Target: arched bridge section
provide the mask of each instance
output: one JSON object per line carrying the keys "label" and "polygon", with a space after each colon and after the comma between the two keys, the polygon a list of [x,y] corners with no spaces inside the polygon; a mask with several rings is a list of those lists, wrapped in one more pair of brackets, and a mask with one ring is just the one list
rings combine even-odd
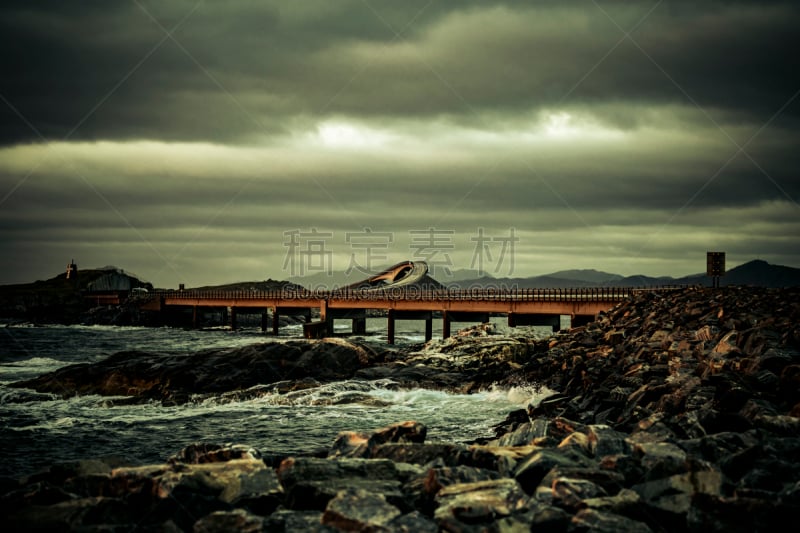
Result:
{"label": "arched bridge section", "polygon": [[428,271],[428,267],[427,263],[418,261],[406,261],[397,264],[360,282],[344,287],[344,291],[361,290],[384,290],[390,288],[411,286],[420,283],[424,278]]}

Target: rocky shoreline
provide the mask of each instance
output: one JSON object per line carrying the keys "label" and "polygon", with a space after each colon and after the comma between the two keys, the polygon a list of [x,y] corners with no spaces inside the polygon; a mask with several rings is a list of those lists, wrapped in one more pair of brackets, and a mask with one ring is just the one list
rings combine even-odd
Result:
{"label": "rocky shoreline", "polygon": [[324,454],[301,451],[289,457],[267,457],[246,444],[198,443],[187,446],[164,464],[133,466],[116,460],[93,459],[60,465],[22,480],[3,480],[0,510],[13,530],[157,531],[765,531],[784,527],[800,510],[800,289],[725,288],[721,289],[690,288],[667,292],[642,291],[589,324],[545,339],[496,336],[486,326],[406,351],[337,339],[268,343],[231,350],[203,351],[188,357],[126,352],[94,365],[77,365],[16,385],[57,394],[106,394],[128,401],[189,402],[208,394],[257,395],[267,390],[286,392],[340,379],[390,379],[400,387],[425,387],[469,393],[494,384],[534,383],[558,392],[497,422],[495,437],[453,444],[427,443],[424,425],[405,420],[367,434],[343,432]]}

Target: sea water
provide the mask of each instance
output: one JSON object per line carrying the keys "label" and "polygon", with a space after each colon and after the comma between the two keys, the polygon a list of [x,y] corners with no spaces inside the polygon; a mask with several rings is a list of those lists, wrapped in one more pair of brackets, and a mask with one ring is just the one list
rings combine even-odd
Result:
{"label": "sea water", "polygon": [[[160,353],[191,353],[200,349],[233,347],[264,342],[278,342],[302,337],[302,325],[284,327],[277,338],[262,333],[259,328],[196,330],[101,326],[37,326],[0,324],[0,451],[0,476],[17,478],[34,473],[54,463],[96,457],[118,456],[136,464],[160,463],[189,444],[198,442],[216,444],[234,443],[251,446],[266,454],[314,453],[329,448],[340,431],[369,431],[398,421],[415,420],[428,426],[427,442],[465,442],[492,434],[491,426],[503,420],[509,412],[539,400],[542,393],[530,384],[508,389],[491,389],[467,395],[420,389],[402,389],[387,381],[346,380],[288,394],[267,393],[238,400],[235,395],[220,395],[177,406],[164,406],[157,402],[127,406],[122,399],[92,395],[66,398],[8,386],[13,382],[28,379],[70,364],[97,362],[121,350],[137,350]],[[424,342],[424,323],[398,322],[396,347]],[[368,335],[353,338],[365,342],[385,344],[385,318],[367,320]],[[335,334],[343,334],[351,328],[346,321],[336,321]],[[531,328],[529,334],[540,336],[548,333]]]}

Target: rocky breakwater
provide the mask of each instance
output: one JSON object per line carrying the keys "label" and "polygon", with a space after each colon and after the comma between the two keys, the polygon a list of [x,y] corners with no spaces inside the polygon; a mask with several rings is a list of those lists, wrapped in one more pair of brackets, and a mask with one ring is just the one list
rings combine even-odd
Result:
{"label": "rocky breakwater", "polygon": [[324,457],[299,452],[289,457],[266,457],[245,445],[198,444],[187,447],[164,464],[135,467],[93,459],[53,468],[19,481],[6,480],[0,510],[11,527],[121,531],[133,529],[167,531],[769,531],[791,524],[800,510],[800,371],[800,291],[726,288],[722,290],[689,289],[665,293],[641,292],[588,325],[545,340],[484,338],[489,349],[482,352],[480,337],[464,336],[432,344],[409,355],[414,364],[396,360],[393,352],[353,372],[369,373],[452,378],[453,372],[473,380],[461,385],[472,391],[482,381],[471,369],[484,364],[495,381],[510,383],[535,382],[559,391],[536,405],[512,413],[496,426],[496,437],[467,443],[426,443],[426,426],[409,420],[369,433],[341,432]]}

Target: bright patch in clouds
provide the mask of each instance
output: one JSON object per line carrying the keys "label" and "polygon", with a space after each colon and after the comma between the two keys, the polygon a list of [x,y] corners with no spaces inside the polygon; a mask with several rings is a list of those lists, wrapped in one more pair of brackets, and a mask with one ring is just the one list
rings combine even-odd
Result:
{"label": "bright patch in clouds", "polygon": [[389,121],[379,127],[354,121],[338,119],[318,123],[314,129],[299,136],[300,144],[304,146],[338,149],[369,149],[385,151],[405,151],[409,150],[425,152],[436,146],[449,149],[455,148],[482,149],[489,147],[499,149],[536,143],[560,143],[564,141],[600,143],[616,142],[627,138],[626,133],[596,120],[592,117],[562,110],[556,110],[540,113],[528,120],[518,120],[509,127],[498,129],[483,128],[479,126],[462,126],[444,123],[427,123],[408,121]]}
{"label": "bright patch in clouds", "polygon": [[376,148],[384,146],[392,140],[392,135],[377,129],[353,123],[334,121],[336,122],[324,122],[317,127],[316,140],[324,146],[334,148]]}
{"label": "bright patch in clouds", "polygon": [[541,116],[538,130],[539,134],[550,140],[579,140],[612,141],[624,138],[625,134],[621,131],[565,111],[544,112]]}

